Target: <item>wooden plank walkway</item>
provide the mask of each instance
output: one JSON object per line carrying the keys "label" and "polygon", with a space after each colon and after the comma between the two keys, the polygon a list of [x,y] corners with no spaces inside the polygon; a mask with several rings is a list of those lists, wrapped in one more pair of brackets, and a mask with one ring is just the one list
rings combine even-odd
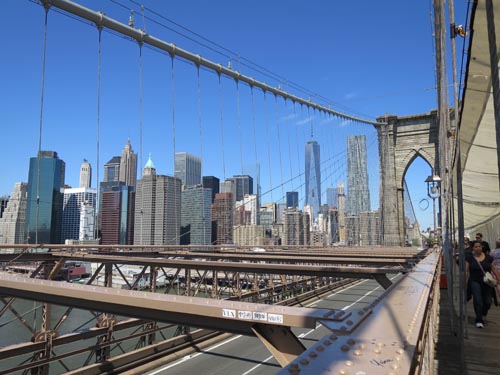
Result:
{"label": "wooden plank walkway", "polygon": [[[500,307],[492,305],[485,322],[485,329],[477,329],[474,324],[474,314],[472,301],[468,302],[466,307],[467,319],[467,336],[464,340],[464,349],[465,369],[461,369],[459,337],[452,333],[449,297],[446,289],[441,289],[439,321],[438,338],[436,345],[435,368],[435,373],[444,375],[465,374],[474,375],[483,374],[500,375]],[[458,299],[458,281],[453,284],[454,290],[454,299]],[[455,303],[455,324],[458,324],[458,317],[456,313],[459,309],[458,300]]]}

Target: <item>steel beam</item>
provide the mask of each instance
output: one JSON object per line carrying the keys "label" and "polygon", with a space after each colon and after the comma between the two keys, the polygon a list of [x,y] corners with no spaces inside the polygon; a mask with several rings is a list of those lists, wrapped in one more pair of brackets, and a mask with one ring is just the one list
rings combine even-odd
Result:
{"label": "steel beam", "polygon": [[6,275],[0,275],[0,294],[57,304],[145,319],[224,331],[248,335],[252,335],[252,327],[255,323],[282,326],[314,328],[317,320],[336,320],[345,318],[345,314],[335,315],[336,311],[327,309],[307,309],[295,307],[275,306],[270,305],[182,296],[165,295],[161,294],[57,282],[45,280],[35,280],[22,277]]}
{"label": "steel beam", "polygon": [[292,361],[306,349],[304,346],[293,333],[289,327],[280,327],[257,324],[251,328],[254,333],[272,354],[281,366],[284,367]]}
{"label": "steel beam", "polygon": [[439,253],[432,253],[409,273],[403,276],[402,280],[380,296],[368,307],[358,311],[352,311],[351,323],[321,322],[327,327],[331,329],[334,334],[326,335],[277,374],[283,375],[298,374],[384,374],[392,373],[407,374],[419,373],[417,368],[425,340],[433,342],[434,338],[422,336],[428,333],[424,326],[437,323],[428,318],[437,310],[435,292],[439,293],[438,270]]}

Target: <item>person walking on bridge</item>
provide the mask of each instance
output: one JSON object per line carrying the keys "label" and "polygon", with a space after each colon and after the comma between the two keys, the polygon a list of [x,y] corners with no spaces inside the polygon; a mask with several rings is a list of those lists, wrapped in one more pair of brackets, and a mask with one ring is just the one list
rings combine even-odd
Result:
{"label": "person walking on bridge", "polygon": [[[483,279],[485,272],[492,272],[497,279],[500,280],[500,273],[493,265],[493,257],[484,253],[482,244],[479,240],[473,243],[472,251],[472,255],[467,257],[466,262],[466,274],[467,286],[470,290],[472,296],[475,315],[475,324],[477,328],[484,328],[484,321],[492,302],[493,294],[495,293],[495,289],[484,283]],[[497,284],[497,290],[500,290],[500,285]]]}

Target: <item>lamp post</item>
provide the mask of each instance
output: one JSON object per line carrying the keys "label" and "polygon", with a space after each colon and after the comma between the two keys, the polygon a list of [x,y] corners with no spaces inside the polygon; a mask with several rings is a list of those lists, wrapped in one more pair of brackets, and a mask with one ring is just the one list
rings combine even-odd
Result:
{"label": "lamp post", "polygon": [[430,176],[424,181],[427,183],[427,196],[433,200],[433,209],[434,229],[433,227],[434,233],[434,244],[437,240],[436,230],[437,232],[437,220],[436,203],[436,199],[440,197],[440,188],[441,178],[434,174]]}

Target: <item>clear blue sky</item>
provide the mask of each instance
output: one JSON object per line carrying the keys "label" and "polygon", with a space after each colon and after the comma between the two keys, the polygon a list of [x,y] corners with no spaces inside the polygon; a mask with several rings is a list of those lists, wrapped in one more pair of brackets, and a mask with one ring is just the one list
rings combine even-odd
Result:
{"label": "clear blue sky", "polygon": [[[436,107],[434,56],[429,2],[396,0],[376,2],[366,0],[357,2],[311,1],[159,1],[143,0],[144,6],[232,51],[232,68],[274,86],[279,85],[300,97],[310,95],[290,88],[290,81],[331,100],[333,108],[370,119],[389,113],[400,116],[428,112]],[[331,155],[342,153],[346,134],[368,134],[370,181],[374,208],[378,207],[378,164],[374,130],[368,125],[349,124],[282,101],[254,89],[253,100],[249,86],[239,84],[237,93],[234,81],[222,78],[222,130],[217,75],[202,69],[200,73],[200,112],[198,108],[197,68],[191,64],[175,59],[174,75],[175,121],[172,127],[172,74],[170,57],[143,47],[143,119],[141,164],[145,164],[150,151],[159,174],[173,174],[173,152],[188,151],[203,158],[203,174],[222,178],[242,173],[242,165],[260,163],[263,191],[299,175],[304,169],[303,150],[313,124],[315,138],[322,146],[323,191],[345,179],[345,162]],[[50,10],[49,14],[43,119],[42,149],[55,150],[66,163],[66,183],[77,187],[80,162],[86,157],[94,168],[93,183],[96,187],[97,131],[97,28]],[[27,0],[4,0],[2,24],[7,36],[4,40],[0,75],[3,161],[0,168],[0,195],[10,195],[15,182],[27,181],[29,160],[38,150],[44,13],[42,7]],[[99,179],[103,177],[102,164],[120,152],[129,137],[136,152],[140,152],[139,71],[138,45],[108,32],[102,33],[100,164]],[[424,181],[431,169],[420,159],[410,167],[407,179],[417,215],[423,228],[432,225],[432,209],[420,210],[418,202],[426,196]],[[229,59],[147,19],[145,25],[147,33],[225,65]],[[136,28],[143,28],[139,7],[131,1],[78,0],[80,4],[127,23],[131,8],[135,9]],[[263,198],[263,202],[280,199],[283,191],[298,189],[303,200],[303,178],[297,178]],[[280,80],[267,77],[243,65],[245,58],[285,78]],[[147,10],[144,14],[182,33],[188,33]],[[465,23],[465,5],[457,1],[457,23]],[[212,45],[213,49],[231,54]]]}

